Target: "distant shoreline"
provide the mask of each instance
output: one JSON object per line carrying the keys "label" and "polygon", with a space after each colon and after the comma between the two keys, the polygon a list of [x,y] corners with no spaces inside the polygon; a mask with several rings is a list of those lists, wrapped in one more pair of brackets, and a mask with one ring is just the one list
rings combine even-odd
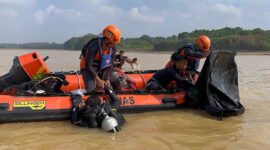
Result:
{"label": "distant shoreline", "polygon": [[240,55],[270,55],[270,51],[243,51],[241,52],[236,52]]}
{"label": "distant shoreline", "polygon": [[[270,55],[270,50],[265,50],[267,51],[237,51],[237,54],[242,55]],[[2,50],[15,50],[32,51],[78,51],[78,52],[81,50],[74,50],[58,49],[10,49],[0,48],[0,52]],[[143,53],[147,54],[151,53],[155,52],[153,53],[165,54],[169,54],[173,52],[174,51],[156,51],[144,50],[146,51],[140,50],[126,50],[126,52],[139,53]]]}

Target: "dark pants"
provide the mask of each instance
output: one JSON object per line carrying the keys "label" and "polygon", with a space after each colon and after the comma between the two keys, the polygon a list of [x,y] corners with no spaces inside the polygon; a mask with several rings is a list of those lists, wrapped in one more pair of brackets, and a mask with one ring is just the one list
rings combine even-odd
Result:
{"label": "dark pants", "polygon": [[[96,87],[95,78],[90,73],[90,71],[86,70],[81,70],[81,72],[84,82],[86,91],[89,93],[91,93],[95,91]],[[110,79],[110,82],[114,90],[119,91],[120,91],[121,87],[120,80],[118,76],[113,73],[112,73],[109,79]],[[98,76],[102,77],[100,78],[104,80],[104,77],[106,80],[106,77],[109,72],[104,71],[101,75]]]}
{"label": "dark pants", "polygon": [[158,84],[158,81],[156,79],[152,78],[148,81],[146,89],[149,90],[165,90],[164,86],[163,88],[162,86],[162,84],[161,86],[159,82]]}
{"label": "dark pants", "polygon": [[89,93],[91,93],[95,91],[96,87],[95,79],[93,75],[90,74],[90,71],[86,70],[81,70],[81,72],[84,82],[86,91]]}

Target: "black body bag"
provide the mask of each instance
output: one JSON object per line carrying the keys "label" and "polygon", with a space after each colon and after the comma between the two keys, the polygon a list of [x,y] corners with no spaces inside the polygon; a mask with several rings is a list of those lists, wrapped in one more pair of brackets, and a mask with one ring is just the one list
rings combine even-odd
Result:
{"label": "black body bag", "polygon": [[245,109],[240,102],[239,92],[238,85],[238,74],[237,67],[236,63],[234,59],[236,55],[236,52],[228,51],[213,51],[207,58],[201,72],[198,80],[195,86],[198,92],[196,96],[198,100],[197,103],[198,106],[212,116],[220,118],[230,116],[239,115],[244,113]]}

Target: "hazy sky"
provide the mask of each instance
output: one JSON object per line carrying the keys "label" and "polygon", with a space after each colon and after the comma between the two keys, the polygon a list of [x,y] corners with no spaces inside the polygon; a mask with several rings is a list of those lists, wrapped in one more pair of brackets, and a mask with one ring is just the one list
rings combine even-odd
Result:
{"label": "hazy sky", "polygon": [[55,41],[61,43],[73,36],[80,36],[89,33],[98,34],[108,24],[117,24],[122,31],[123,37],[138,37],[143,34],[147,34],[151,36],[170,36],[185,31],[192,31],[196,29],[216,29],[226,27],[234,27],[239,26],[248,29],[259,28],[270,29],[270,0],[0,0],[0,43],[11,42],[19,43],[30,42],[36,42],[40,41],[49,42]]}

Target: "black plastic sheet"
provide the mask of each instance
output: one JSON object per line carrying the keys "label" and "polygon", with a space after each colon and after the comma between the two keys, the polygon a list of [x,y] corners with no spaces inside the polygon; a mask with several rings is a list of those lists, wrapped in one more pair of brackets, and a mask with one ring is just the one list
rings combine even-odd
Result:
{"label": "black plastic sheet", "polygon": [[195,86],[198,91],[199,107],[204,110],[209,114],[216,117],[223,117],[237,115],[244,113],[245,109],[240,102],[240,99],[238,85],[238,75],[237,66],[235,60],[236,52],[226,51],[212,51],[206,60],[201,72],[198,80]]}

